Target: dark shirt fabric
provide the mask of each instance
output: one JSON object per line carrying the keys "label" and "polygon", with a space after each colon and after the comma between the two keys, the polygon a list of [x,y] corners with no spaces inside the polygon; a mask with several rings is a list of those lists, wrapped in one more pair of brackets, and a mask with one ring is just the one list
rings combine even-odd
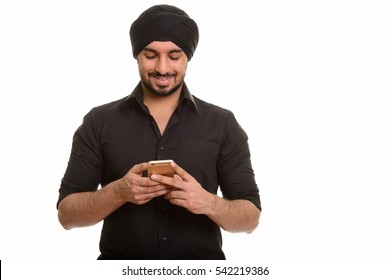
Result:
{"label": "dark shirt fabric", "polygon": [[[172,159],[190,174],[209,192],[216,194],[219,186],[225,199],[245,199],[251,201],[257,208],[261,209],[260,199],[251,164],[247,135],[230,111],[203,101],[192,95],[184,83],[179,106],[171,117],[165,132],[161,135],[156,123],[143,102],[143,93],[139,83],[130,96],[92,109],[84,118],[82,125],[77,129],[74,135],[71,153],[67,168],[61,183],[57,205],[63,198],[72,193],[96,191],[99,186],[104,187],[111,182],[124,176],[132,166],[139,163],[159,159]],[[157,197],[143,205],[127,203],[104,219],[100,242],[100,259],[225,259],[220,228],[205,215],[196,215],[183,208],[171,204],[163,197]]]}

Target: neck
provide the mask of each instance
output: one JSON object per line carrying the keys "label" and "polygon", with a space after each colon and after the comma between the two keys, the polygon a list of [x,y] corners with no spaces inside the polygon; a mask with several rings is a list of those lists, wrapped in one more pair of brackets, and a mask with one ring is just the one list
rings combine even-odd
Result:
{"label": "neck", "polygon": [[168,96],[157,96],[146,91],[144,91],[144,104],[147,106],[150,113],[156,122],[160,131],[161,135],[163,135],[166,128],[171,117],[173,113],[176,109],[179,103],[180,97],[180,89],[178,91]]}
{"label": "neck", "polygon": [[153,116],[153,112],[170,112],[172,113],[177,107],[179,103],[182,86],[175,92],[167,96],[158,96],[149,92],[146,88],[143,88],[144,98],[144,103],[149,109]]}

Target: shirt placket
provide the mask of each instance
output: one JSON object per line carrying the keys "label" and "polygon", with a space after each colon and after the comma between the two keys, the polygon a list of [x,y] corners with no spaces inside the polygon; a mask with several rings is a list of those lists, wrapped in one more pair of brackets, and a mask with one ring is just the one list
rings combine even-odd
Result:
{"label": "shirt placket", "polygon": [[[170,208],[173,206],[162,196],[157,198],[157,219],[158,231],[159,253],[161,259],[165,259],[169,257],[170,248],[172,243],[170,231]],[[176,122],[177,124],[178,118],[176,111],[172,116],[165,131],[163,135],[160,134],[156,123],[154,127],[160,137],[157,143],[156,152],[156,159],[170,159],[169,136],[169,131]]]}

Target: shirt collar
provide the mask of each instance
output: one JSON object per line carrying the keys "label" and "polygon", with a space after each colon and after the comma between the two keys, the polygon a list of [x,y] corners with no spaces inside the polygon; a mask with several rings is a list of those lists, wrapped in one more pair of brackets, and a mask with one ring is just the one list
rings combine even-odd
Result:
{"label": "shirt collar", "polygon": [[[184,82],[183,84],[179,105],[179,111],[181,111],[185,105],[189,105],[194,111],[195,112],[199,114],[199,111],[194,98],[192,94],[190,92],[186,84]],[[146,108],[143,102],[143,93],[141,83],[140,81],[133,91],[126,99],[126,101],[130,103],[137,102],[142,108]]]}

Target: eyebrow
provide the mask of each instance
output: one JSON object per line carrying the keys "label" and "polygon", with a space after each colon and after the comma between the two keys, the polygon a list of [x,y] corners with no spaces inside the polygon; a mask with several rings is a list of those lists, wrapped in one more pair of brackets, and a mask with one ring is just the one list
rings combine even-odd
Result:
{"label": "eyebrow", "polygon": [[[168,52],[170,53],[179,53],[183,52],[183,50],[179,48],[175,49],[173,49]],[[148,51],[156,53],[158,53],[158,51],[155,51],[157,50],[150,48],[146,47],[145,46],[144,51]]]}

